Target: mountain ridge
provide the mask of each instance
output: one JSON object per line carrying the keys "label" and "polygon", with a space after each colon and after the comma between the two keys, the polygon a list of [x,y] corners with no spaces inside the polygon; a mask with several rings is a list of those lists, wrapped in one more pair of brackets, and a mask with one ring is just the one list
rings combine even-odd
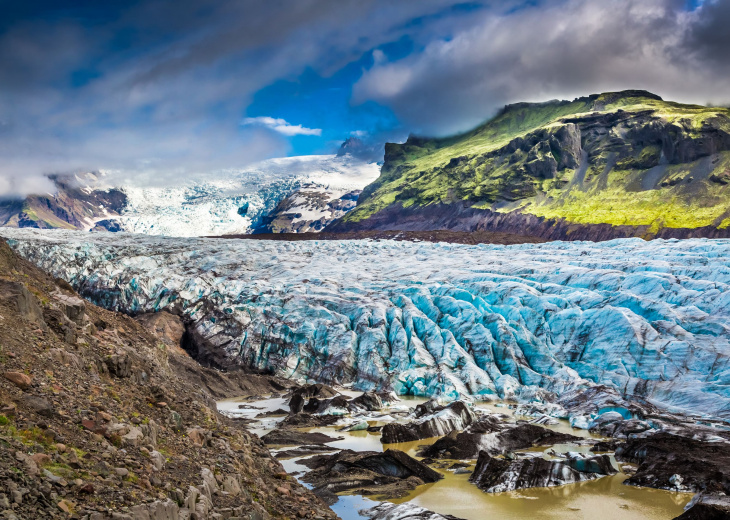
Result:
{"label": "mountain ridge", "polygon": [[730,221],[730,109],[673,103],[645,91],[631,90],[590,95],[569,101],[512,104],[503,108],[495,117],[471,131],[451,137],[435,139],[412,136],[403,144],[387,143],[381,177],[364,189],[354,210],[328,227],[328,231],[449,229],[456,231],[484,230],[506,232],[521,232],[551,239],[592,239],[594,230],[600,239],[630,236],[650,237],[726,236]]}

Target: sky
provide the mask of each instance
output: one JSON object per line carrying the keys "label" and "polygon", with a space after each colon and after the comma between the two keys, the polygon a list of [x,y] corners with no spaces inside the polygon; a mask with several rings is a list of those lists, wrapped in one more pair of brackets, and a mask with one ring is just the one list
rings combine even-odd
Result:
{"label": "sky", "polygon": [[23,2],[0,0],[0,196],[6,197],[53,190],[45,174],[103,170],[129,183],[166,185],[200,179],[271,157],[334,153],[345,139],[356,136],[377,149],[386,141],[402,141],[410,134],[441,136],[468,130],[489,118],[505,103],[567,98],[620,89],[647,89],[673,101],[730,104],[730,0],[515,0],[491,1],[413,0],[104,0],[30,0]]}

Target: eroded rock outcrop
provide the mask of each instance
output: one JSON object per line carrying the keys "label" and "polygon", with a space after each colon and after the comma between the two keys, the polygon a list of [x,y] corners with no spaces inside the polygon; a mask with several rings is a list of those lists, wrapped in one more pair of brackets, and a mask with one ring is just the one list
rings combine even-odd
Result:
{"label": "eroded rock outcrop", "polygon": [[627,480],[625,484],[652,487],[661,489],[730,494],[730,474],[727,470],[730,466],[730,442],[708,442],[666,433],[659,433],[642,438],[631,439],[616,448],[616,460],[638,464],[637,472]]}
{"label": "eroded rock outcrop", "polygon": [[[468,459],[476,459],[481,451],[485,451],[491,455],[504,454],[537,446],[548,446],[560,443],[574,443],[582,440],[578,437],[557,432],[532,424],[521,424],[516,426],[510,425],[505,425],[498,431],[491,433],[476,433],[470,428],[461,433],[453,432],[420,451],[420,456],[433,458]],[[483,427],[474,430],[484,430],[485,421],[481,421],[475,424]]]}
{"label": "eroded rock outcrop", "polygon": [[463,401],[457,401],[443,407],[432,407],[424,411],[416,410],[417,419],[406,424],[392,423],[383,426],[381,442],[385,444],[414,441],[444,435],[455,430],[463,430],[475,421],[476,416]]}
{"label": "eroded rock outcrop", "polygon": [[302,463],[313,470],[304,476],[303,480],[314,485],[316,493],[332,503],[337,500],[332,494],[344,491],[351,491],[365,495],[376,495],[386,497],[396,497],[401,496],[421,484],[435,482],[443,477],[437,472],[401,451],[390,449],[383,453],[373,452],[357,452],[345,450],[333,455],[322,455],[305,459]]}
{"label": "eroded rock outcrop", "polygon": [[494,493],[534,487],[550,487],[596,479],[607,475],[614,474],[618,471],[612,466],[609,455],[601,455],[584,458],[576,454],[575,458],[567,458],[563,460],[549,460],[539,457],[532,457],[515,460],[502,459],[491,456],[483,450],[479,455],[475,469],[469,480],[485,492]]}

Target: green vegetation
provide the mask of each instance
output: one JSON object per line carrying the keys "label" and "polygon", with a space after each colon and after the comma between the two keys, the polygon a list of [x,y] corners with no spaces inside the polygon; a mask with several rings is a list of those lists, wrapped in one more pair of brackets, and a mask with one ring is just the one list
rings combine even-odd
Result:
{"label": "green vegetation", "polygon": [[[571,222],[663,227],[730,226],[730,109],[665,102],[652,94],[636,91],[596,95],[571,101],[510,105],[487,123],[465,134],[443,139],[410,138],[405,144],[388,144],[381,177],[366,189],[357,208],[343,219],[353,223],[367,218],[393,204],[400,204],[404,207],[463,202],[469,205],[501,212],[518,211],[550,218],[563,218]],[[714,156],[709,155],[716,150],[728,150]]]}

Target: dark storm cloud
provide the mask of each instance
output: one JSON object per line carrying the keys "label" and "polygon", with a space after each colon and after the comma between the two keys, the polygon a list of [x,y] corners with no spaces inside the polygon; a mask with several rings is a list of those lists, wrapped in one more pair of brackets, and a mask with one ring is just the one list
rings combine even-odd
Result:
{"label": "dark storm cloud", "polygon": [[[255,1],[153,0],[134,4],[118,2],[36,2],[32,10],[20,5],[9,9],[0,25],[0,71],[0,194],[19,194],[47,186],[42,177],[43,173],[84,169],[106,169],[142,181],[171,182],[223,168],[235,168],[266,157],[286,153],[288,142],[280,133],[261,126],[240,126],[240,121],[254,93],[281,78],[293,79],[308,66],[326,75],[378,45],[398,39],[410,30],[424,37],[445,35],[452,0],[426,0],[414,2],[298,0],[294,1]],[[407,26],[415,17],[436,16],[437,20],[415,31]]]}
{"label": "dark storm cloud", "polygon": [[687,48],[696,50],[697,59],[707,61],[709,65],[720,67],[726,71],[730,70],[730,0],[715,0],[706,2],[698,12],[695,20],[691,25],[686,44]]}
{"label": "dark storm cloud", "polygon": [[707,3],[694,12],[685,11],[685,2],[669,0],[567,0],[550,2],[538,2],[519,10],[505,11],[491,10],[479,13],[473,23],[448,40],[433,41],[422,52],[397,61],[376,63],[355,86],[354,101],[375,100],[392,108],[403,121],[417,132],[442,135],[471,128],[506,103],[517,101],[536,101],[554,98],[570,98],[591,93],[631,88],[643,88],[675,100],[701,103],[730,101],[728,58],[729,0]]}

